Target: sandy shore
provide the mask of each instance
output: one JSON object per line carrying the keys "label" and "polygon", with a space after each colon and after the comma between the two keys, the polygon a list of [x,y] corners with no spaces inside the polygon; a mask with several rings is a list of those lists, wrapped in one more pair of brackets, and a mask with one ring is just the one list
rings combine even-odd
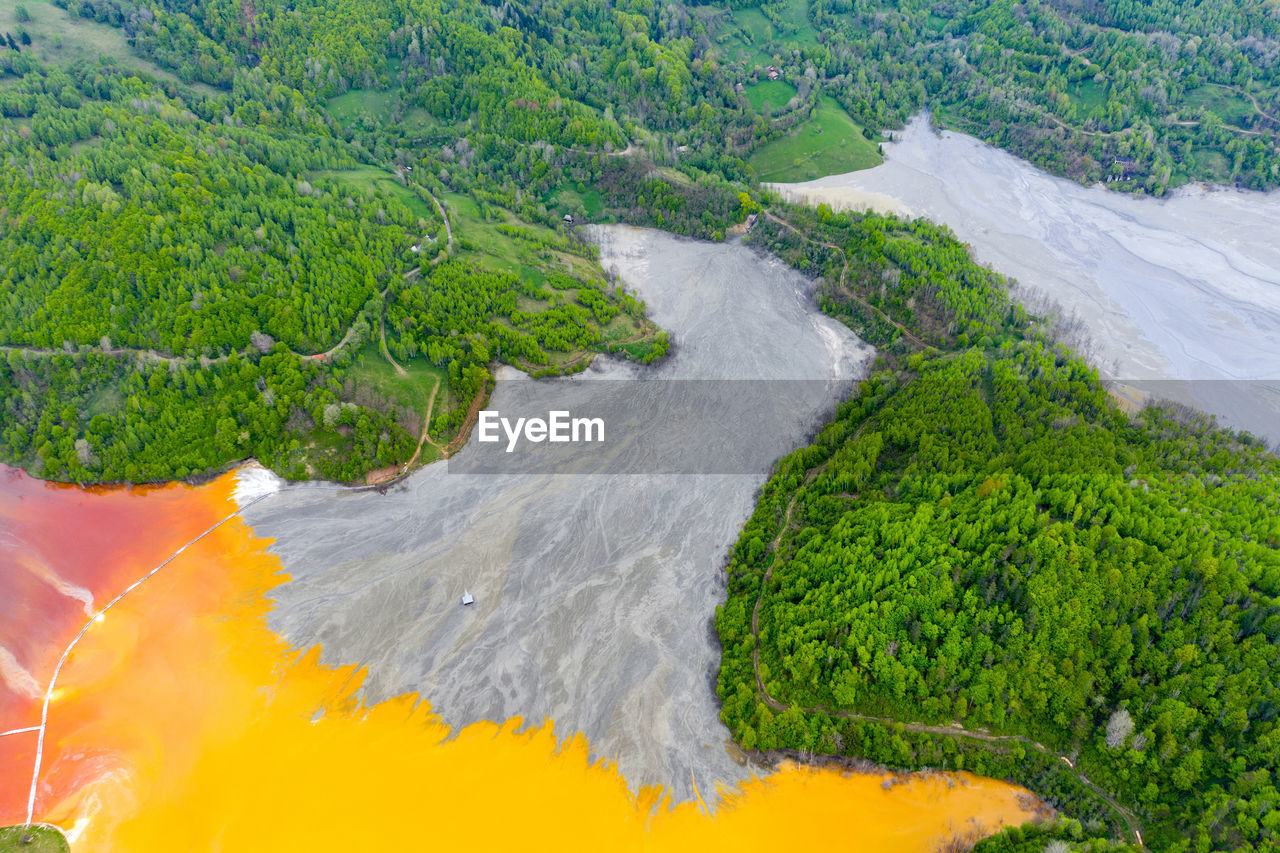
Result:
{"label": "sandy shore", "polygon": [[900,216],[904,218],[914,218],[918,215],[907,204],[889,195],[849,186],[818,186],[819,181],[799,184],[767,183],[767,187],[777,192],[786,200],[794,203],[814,205],[826,204],[836,211],[851,210],[861,212],[869,211]]}

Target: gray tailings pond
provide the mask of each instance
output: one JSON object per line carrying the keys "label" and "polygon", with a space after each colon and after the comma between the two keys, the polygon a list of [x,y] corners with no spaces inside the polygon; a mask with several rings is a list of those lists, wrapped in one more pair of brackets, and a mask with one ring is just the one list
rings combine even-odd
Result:
{"label": "gray tailings pond", "polygon": [[[649,369],[602,357],[584,376],[556,384],[501,377],[488,408],[528,405],[531,386],[552,406],[561,394],[585,407],[617,405],[619,389],[635,387],[651,416],[610,431],[614,451],[586,465],[596,475],[565,474],[542,458],[477,447],[477,434],[455,458],[426,467],[386,494],[291,491],[251,508],[247,517],[260,535],[270,537],[292,580],[276,589],[270,626],[299,648],[322,644],[325,664],[368,666],[364,697],[369,703],[416,691],[452,726],[521,716],[530,725],[552,718],[560,735],[587,734],[595,757],[613,760],[632,786],[661,784],[679,801],[746,775],[726,746],[729,734],[719,721],[714,682],[719,654],[711,619],[723,597],[722,565],[773,461],[803,443],[863,371],[871,350],[814,306],[807,281],[775,259],[738,245],[706,244],[626,227],[596,228],[605,268],[615,268],[674,341],[674,355]],[[591,383],[611,389],[604,401],[572,396]],[[486,458],[500,465],[476,468],[500,473],[466,473],[469,463]],[[474,605],[460,606],[464,588],[476,596]],[[728,421],[709,416],[723,407]]]}
{"label": "gray tailings pond", "polygon": [[1080,319],[1090,341],[1083,349],[1104,375],[1133,390],[1185,402],[1219,415],[1223,422],[1264,435],[1280,446],[1280,195],[1196,187],[1180,189],[1166,199],[1135,198],[1099,186],[1087,187],[1051,176],[1008,153],[960,133],[935,133],[920,115],[886,149],[886,161],[880,167],[799,184],[775,185],[787,197],[844,208],[869,208],[928,218],[947,225],[972,247],[978,259],[1019,280],[1023,297],[1035,308],[1046,296]]}

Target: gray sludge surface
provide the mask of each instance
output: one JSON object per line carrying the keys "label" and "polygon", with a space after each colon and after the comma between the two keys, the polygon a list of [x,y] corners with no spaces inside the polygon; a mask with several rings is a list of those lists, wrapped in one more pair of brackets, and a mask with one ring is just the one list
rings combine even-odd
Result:
{"label": "gray sludge surface", "polygon": [[1087,187],[1049,175],[1017,157],[960,133],[934,133],[924,116],[918,117],[886,149],[886,163],[873,169],[777,187],[792,198],[855,208],[870,206],[924,217],[945,224],[972,247],[978,259],[1019,280],[1022,295],[1035,307],[1045,296],[1079,319],[1089,340],[1083,349],[1104,375],[1149,396],[1171,398],[1219,415],[1222,422],[1266,436],[1280,447],[1280,192],[1263,193],[1184,186],[1166,199],[1136,198],[1098,186]]}
{"label": "gray sludge surface", "polygon": [[[695,783],[705,799],[718,781],[731,784],[750,772],[731,757],[714,690],[719,648],[711,625],[715,607],[723,598],[722,564],[773,461],[796,447],[846,393],[872,353],[843,326],[817,312],[805,280],[776,260],[739,245],[711,245],[627,227],[594,228],[605,268],[616,268],[676,344],[673,357],[650,369],[601,358],[582,380],[828,380],[801,382],[758,422],[741,416],[731,473],[657,474],[458,473],[477,439],[450,462],[427,467],[387,494],[292,491],[260,503],[247,516],[260,534],[271,538],[292,580],[276,590],[270,626],[300,648],[322,643],[325,663],[367,665],[366,702],[418,691],[451,726],[521,716],[533,725],[552,717],[561,736],[583,731],[590,739],[593,757],[615,760],[631,786],[662,784],[676,800],[691,799]],[[654,422],[645,431],[644,453],[663,454],[664,423]],[[500,380],[489,408],[500,409],[524,381]],[[700,393],[706,382],[662,382],[666,397]],[[459,605],[464,588],[476,596],[474,606]],[[671,441],[696,442],[698,437],[673,435]]]}

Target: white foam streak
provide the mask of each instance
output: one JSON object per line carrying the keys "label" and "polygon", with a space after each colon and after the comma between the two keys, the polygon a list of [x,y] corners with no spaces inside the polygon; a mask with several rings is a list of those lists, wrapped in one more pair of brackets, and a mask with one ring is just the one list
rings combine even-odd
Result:
{"label": "white foam streak", "polygon": [[236,470],[236,484],[232,497],[239,507],[243,508],[249,503],[267,495],[279,491],[285,485],[285,481],[269,470],[256,463],[250,463]]}
{"label": "white foam streak", "polygon": [[7,648],[0,647],[0,680],[12,691],[33,699],[39,699],[42,694],[42,689],[37,681],[17,660]]}

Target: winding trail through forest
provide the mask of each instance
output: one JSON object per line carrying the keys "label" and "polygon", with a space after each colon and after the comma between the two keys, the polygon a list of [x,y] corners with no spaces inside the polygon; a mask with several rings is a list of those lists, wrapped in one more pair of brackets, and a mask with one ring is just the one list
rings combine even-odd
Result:
{"label": "winding trail through forest", "polygon": [[839,281],[837,286],[846,294],[880,316],[883,320],[891,325],[904,336],[922,349],[926,349],[928,345],[903,326],[892,319],[879,308],[865,300],[851,289],[845,289],[844,284],[849,271],[849,265],[847,253],[835,244],[810,238],[788,221],[774,214],[770,211],[764,210],[764,215],[772,221],[787,228],[808,242],[828,248],[838,253],[842,260],[843,267]]}
{"label": "winding trail through forest", "polygon": [[[1280,119],[1263,110],[1255,95],[1248,91],[1235,86],[1218,83],[1211,83],[1207,85],[1213,85],[1236,93],[1245,97],[1251,101],[1255,113],[1265,119],[1275,123],[1280,124]],[[1225,125],[1231,127],[1231,125]]]}
{"label": "winding trail through forest", "polygon": [[[95,353],[111,357],[134,357],[143,362],[183,366],[197,366],[203,369],[226,362],[230,357],[230,353],[214,357],[202,355],[194,356],[177,356],[150,349],[119,347],[104,348],[100,346],[93,346],[68,350],[64,348],[43,348],[24,345],[2,344],[0,348],[0,353],[11,352],[20,352],[34,357],[45,358],[60,356],[77,356]],[[349,344],[353,334],[355,323],[354,319],[338,342],[327,350],[310,354],[300,353],[290,348],[289,352],[305,361],[324,361]],[[255,348],[251,346],[235,352],[242,356],[249,356]],[[389,286],[380,294],[385,298]]]}
{"label": "winding trail through forest", "polygon": [[[230,358],[230,353],[215,357],[199,356],[178,356],[151,349],[95,346],[69,351],[64,348],[42,348],[33,346],[0,344],[0,354],[19,352],[38,358],[50,358],[62,355],[78,356],[97,353],[112,357],[126,358],[133,357],[145,363],[185,366],[197,366],[203,369],[225,362]],[[441,383],[438,378],[431,392],[424,419],[424,423],[414,455],[403,468],[404,473],[410,472],[419,458],[424,444],[430,444],[446,456],[451,452],[449,448],[441,445],[431,438],[428,432],[435,399]],[[306,354],[288,350],[303,361],[327,361],[351,343],[360,314],[356,314],[340,339],[332,347],[321,352]],[[390,355],[385,336],[385,300],[393,285],[389,284],[378,295],[384,307],[379,317],[379,352],[395,370],[398,376],[408,376],[407,370]],[[453,252],[454,238],[452,227],[444,205],[434,194],[426,190],[441,217],[446,231],[446,252],[432,259],[428,265],[433,266]],[[412,280],[421,275],[422,267],[418,265],[403,274],[402,280]],[[249,356],[255,348],[250,346],[236,352],[242,356]],[[465,440],[466,428],[460,434]],[[25,729],[3,734],[19,733]],[[467,420],[474,420],[473,413]]]}
{"label": "winding trail through forest", "polygon": [[435,400],[442,381],[437,377],[429,397],[424,418],[423,425],[417,446],[413,455],[406,465],[406,470],[412,469],[419,459],[424,443],[429,443],[443,454],[444,448],[428,435]]}
{"label": "winding trail through forest", "polygon": [[[454,239],[451,225],[444,206],[435,195],[428,190],[428,194],[431,198],[443,221],[446,231],[447,242],[446,247],[446,253],[452,254]],[[434,264],[439,258],[438,256],[430,263]]]}
{"label": "winding trail through forest", "polygon": [[[326,360],[349,343],[354,329],[354,322],[346,330],[342,338],[332,347],[328,350],[316,354],[301,356],[307,360]],[[387,290],[383,290],[384,297]]]}
{"label": "winding trail through forest", "polygon": [[[68,351],[64,348],[44,348],[22,345],[0,345],[0,354],[19,352],[38,358],[49,358],[63,355],[78,356],[97,353],[112,357],[126,358],[133,357],[146,363],[185,366],[198,366],[203,369],[228,361],[231,354],[224,354],[216,357],[198,356],[178,356],[151,349],[95,346]],[[429,399],[419,440],[413,456],[404,467],[403,472],[409,472],[420,458],[423,445],[430,444],[446,456],[457,449],[451,442],[449,447],[442,446],[429,436],[428,431],[435,400],[441,383],[438,377]],[[290,349],[291,353],[304,361],[328,361],[338,352],[350,345],[360,315],[357,314],[338,341],[330,348],[321,352],[306,354]],[[379,352],[395,370],[398,376],[408,376],[407,370],[390,355],[385,336],[385,302],[392,285],[388,284],[379,295],[384,307],[379,317]],[[446,253],[432,259],[428,265],[433,266],[453,251],[454,235],[445,207],[439,199],[428,190],[428,194],[440,215],[446,230]],[[421,275],[422,266],[416,266],[402,275],[402,280],[411,280]],[[255,348],[250,346],[236,352],[244,357],[250,355]],[[474,420],[475,412],[468,415],[468,421]],[[460,434],[465,442],[466,428]]]}
{"label": "winding trail through forest", "polygon": [[[1242,134],[1255,136],[1262,135],[1264,131],[1246,129],[1241,127],[1224,122],[1220,122],[1220,126],[1224,127]],[[1203,123],[1199,120],[1169,120],[1166,124],[1187,127],[1195,127]]]}
{"label": "winding trail through forest", "polygon": [[[175,356],[151,349],[140,349],[120,347],[104,348],[100,346],[93,346],[82,349],[78,348],[69,351],[64,348],[44,348],[25,345],[5,344],[0,346],[0,352],[18,352],[42,358],[66,355],[75,356],[92,353],[97,353],[112,357],[135,357],[142,361],[155,364],[186,365],[198,363],[202,368],[223,362],[229,358],[228,354],[215,357],[197,356]],[[302,356],[308,358],[312,356]]]}
{"label": "winding trail through forest", "polygon": [[[990,744],[1019,743],[1045,754],[1055,754],[1046,746],[1028,737],[1020,735],[998,735],[984,729],[967,729],[957,720],[943,726],[815,706],[800,706],[800,710],[809,713],[823,713],[830,717],[897,726],[914,733],[970,739]],[[785,712],[790,708],[770,694],[766,688],[760,673],[759,655],[760,649],[759,616],[776,561],[776,553],[785,535],[792,527],[792,515],[801,490],[799,486],[789,501],[777,534],[768,546],[767,552],[773,557],[762,578],[760,588],[751,616],[752,652],[752,667],[758,695],[774,712]],[[1067,755],[1056,755],[1081,784],[1103,801],[1122,819],[1139,849],[1145,850],[1141,835],[1141,824],[1136,815],[1086,776]],[[801,487],[813,481],[830,462],[831,458],[806,471]],[[846,442],[854,442],[872,420],[863,421]]]}
{"label": "winding trail through forest", "polygon": [[384,358],[395,370],[398,376],[407,376],[407,372],[391,355],[387,346],[385,334],[385,316],[379,316],[379,345],[380,353]]}
{"label": "winding trail through forest", "polygon": [[[428,262],[428,266],[434,266],[443,258],[452,254],[454,241],[451,224],[444,206],[432,192],[424,187],[422,188],[430,197],[441,217],[446,231],[446,246],[444,254],[438,254]],[[403,277],[406,280],[416,279],[421,273],[420,265],[406,272]],[[426,238],[425,234],[418,244],[419,249]]]}
{"label": "winding trail through forest", "polygon": [[[1078,133],[1083,135],[1104,138],[1128,135],[1136,129],[1132,126],[1111,131],[1090,130],[1065,123],[1060,117],[1046,109],[1041,109],[1040,114],[1068,133]],[[1250,99],[1256,113],[1265,119],[1279,124],[1280,120],[1264,111],[1255,97],[1247,91],[1229,85],[1217,83],[1208,84],[1233,91]],[[1241,134],[1253,136],[1264,135],[1264,131],[1250,130],[1224,122],[1220,125]],[[964,54],[959,54],[957,58],[961,67],[970,74],[983,79],[980,73],[973,70]],[[1064,53],[1071,56],[1079,56],[1094,46],[1088,45],[1073,51],[1063,46]],[[1124,35],[1124,31],[1109,27],[1094,25],[1094,29],[1100,32],[1112,32]],[[1186,126],[1198,126],[1200,121],[1174,121],[1170,124]],[[920,47],[934,46],[939,42],[931,42]]]}
{"label": "winding trail through forest", "polygon": [[[97,353],[113,357],[135,357],[147,363],[187,366],[196,365],[205,368],[228,361],[230,353],[214,357],[203,356],[178,356],[151,349],[95,346],[69,351],[64,348],[46,348],[16,344],[0,344],[0,353],[18,352],[37,357],[53,357],[61,355],[78,355]],[[300,353],[292,349],[288,350],[303,360],[312,361],[326,361],[350,343],[359,314],[357,313],[339,341],[327,350],[310,354]],[[446,254],[452,254],[454,239],[451,225],[443,204],[427,190],[444,223],[447,237]],[[407,281],[421,274],[421,266],[416,266],[402,275]],[[236,351],[243,356],[249,355],[254,350],[252,346]],[[380,296],[384,301],[392,286],[388,285],[381,291]],[[428,263],[433,266],[440,260],[441,256],[437,256]],[[399,371],[403,374],[403,370],[392,361]]]}
{"label": "winding trail through forest", "polygon": [[416,462],[424,442],[432,445],[443,453],[445,448],[429,436],[429,427],[434,408],[434,402],[443,382],[437,377],[429,397],[424,418],[424,423],[417,451],[409,463],[410,468]]}
{"label": "winding trail through forest", "polygon": [[1083,135],[1104,138],[1123,136],[1131,132],[1132,128],[1124,128],[1112,131],[1089,130],[1081,127],[1076,127],[1068,124],[1055,114],[1046,110],[1042,114],[1060,128],[1073,133],[1079,133]]}

